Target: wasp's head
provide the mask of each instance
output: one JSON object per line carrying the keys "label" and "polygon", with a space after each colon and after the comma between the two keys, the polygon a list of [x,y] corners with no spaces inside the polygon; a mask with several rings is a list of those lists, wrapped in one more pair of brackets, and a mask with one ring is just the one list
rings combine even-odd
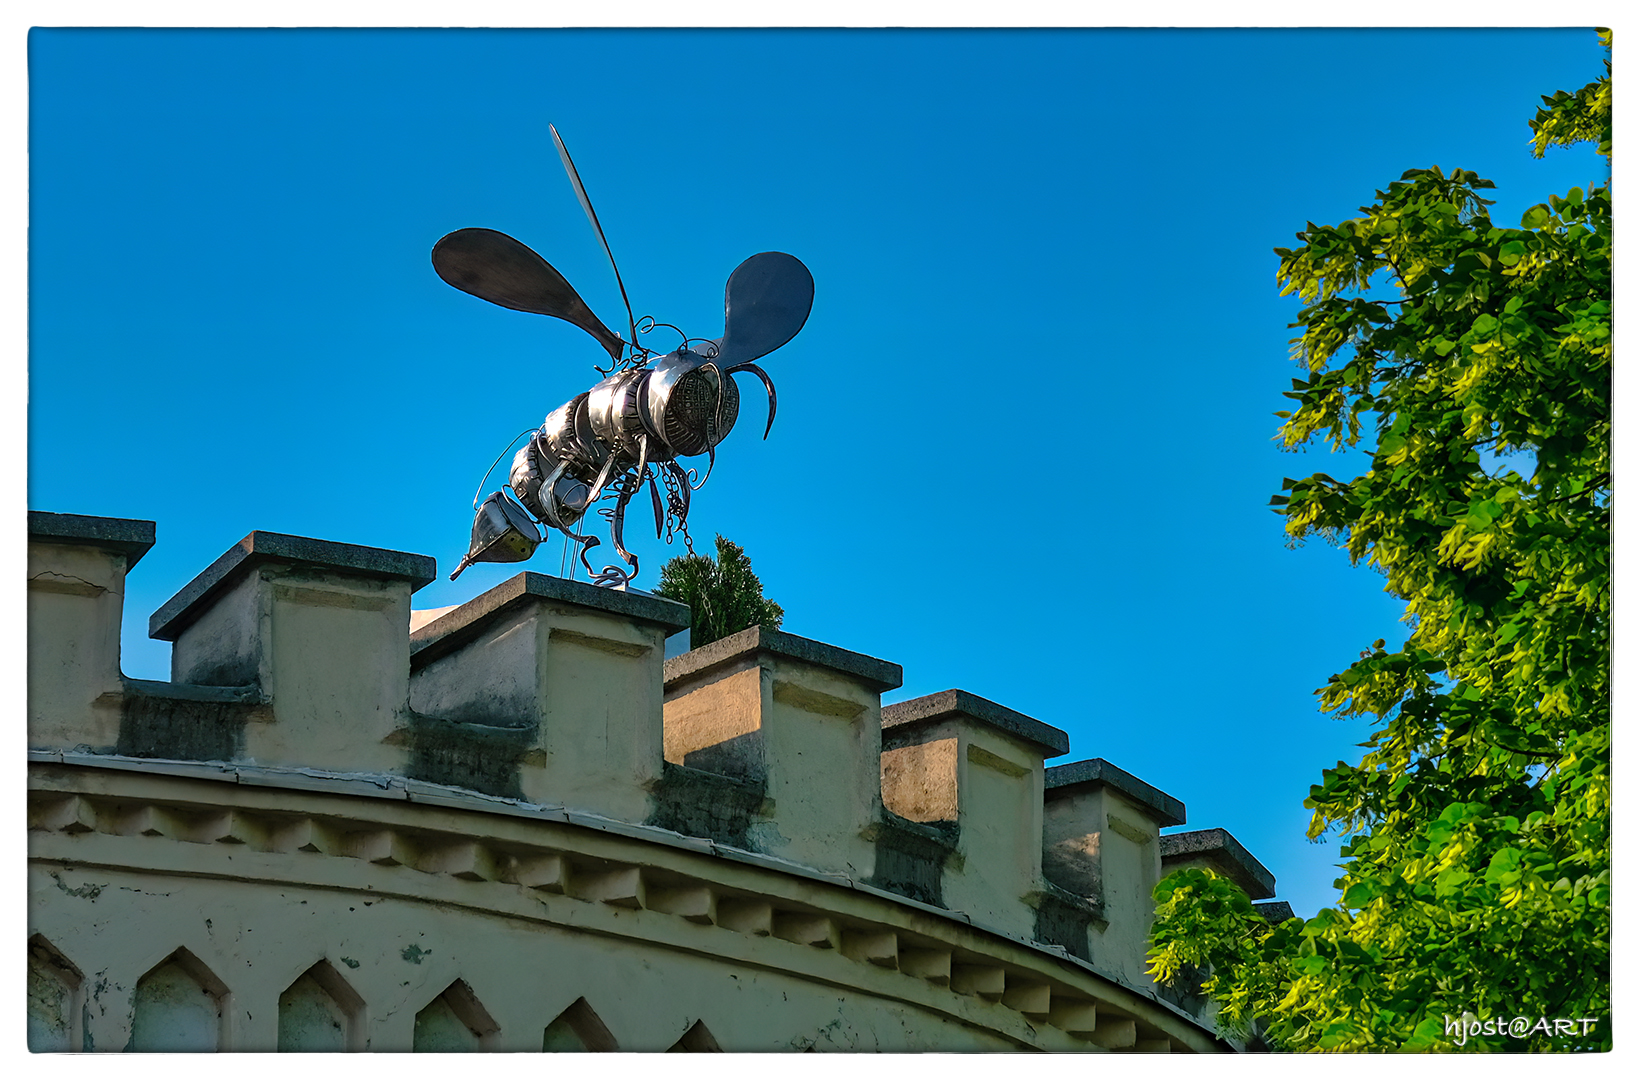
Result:
{"label": "wasp's head", "polygon": [[678,456],[690,456],[705,453],[723,440],[736,422],[740,398],[734,382],[712,363],[684,374],[669,394],[660,416],[656,418],[662,437]]}
{"label": "wasp's head", "polygon": [[663,358],[652,370],[644,398],[647,426],[677,456],[691,456],[708,452],[725,438],[737,419],[740,397],[734,382],[714,362],[694,352],[683,350]]}

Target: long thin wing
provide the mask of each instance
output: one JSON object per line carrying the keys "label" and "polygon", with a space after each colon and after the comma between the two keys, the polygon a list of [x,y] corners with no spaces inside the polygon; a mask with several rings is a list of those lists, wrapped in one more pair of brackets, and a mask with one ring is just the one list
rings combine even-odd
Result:
{"label": "long thin wing", "polygon": [[618,362],[625,344],[597,318],[564,277],[535,251],[507,234],[484,228],[466,228],[450,233],[438,241],[432,252],[432,263],[439,276],[451,286],[506,308],[555,317],[569,322],[590,333]]}
{"label": "long thin wing", "polygon": [[800,260],[783,252],[764,252],[748,258],[729,276],[725,291],[725,333],[718,343],[717,363],[724,368],[754,360],[779,348],[793,338],[804,326],[812,308],[814,285],[812,275]]}

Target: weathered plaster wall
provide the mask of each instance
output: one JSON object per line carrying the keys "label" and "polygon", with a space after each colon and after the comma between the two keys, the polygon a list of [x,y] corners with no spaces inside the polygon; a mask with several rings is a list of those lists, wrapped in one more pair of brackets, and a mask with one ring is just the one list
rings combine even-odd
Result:
{"label": "weathered plaster wall", "polygon": [[[675,920],[684,935],[700,939],[675,948],[396,897],[312,887],[264,885],[110,870],[59,870],[37,867],[31,874],[31,904],[54,914],[40,930],[60,949],[83,958],[93,974],[84,1005],[86,1049],[227,1049],[270,1052],[294,1041],[345,1048],[349,1023],[359,1026],[364,1050],[459,1048],[465,1028],[446,1007],[418,1026],[418,1017],[460,980],[494,1027],[471,1043],[473,1050],[540,1051],[549,1025],[582,998],[622,1051],[664,1051],[699,1023],[718,1045],[742,1051],[825,1049],[894,1050],[1018,1050],[1022,1043],[925,1008],[849,986],[846,990],[781,970],[781,951],[803,948],[772,938],[744,938],[728,930]],[[360,1004],[352,1015],[307,975],[317,963],[326,963]],[[227,989],[213,996],[169,957],[183,947]],[[144,976],[158,968],[167,985],[158,993],[138,994]],[[164,926],[165,936],[121,934],[119,926]],[[633,910],[623,917],[637,923],[649,913]],[[714,950],[716,937],[737,939]]]}
{"label": "weathered plaster wall", "polygon": [[525,572],[461,606],[417,619],[409,599],[435,570],[425,557],[265,533],[246,536],[151,617],[151,633],[176,644],[172,683],[126,680],[117,667],[124,574],[153,541],[153,523],[31,514],[29,1040],[34,1049],[417,1050],[1225,1050],[1208,1025],[1156,992],[1142,974],[1147,895],[1159,872],[1158,828],[1182,821],[1182,805],[1099,761],[1043,770],[1068,744],[1063,732],[958,690],[882,708],[880,694],[901,684],[898,665],[757,627],[666,660],[665,639],[689,623],[682,606]]}

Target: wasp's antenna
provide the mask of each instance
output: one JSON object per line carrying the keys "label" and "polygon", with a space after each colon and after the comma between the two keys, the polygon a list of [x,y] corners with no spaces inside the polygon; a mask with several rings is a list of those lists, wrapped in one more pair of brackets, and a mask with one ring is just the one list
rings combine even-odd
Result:
{"label": "wasp's antenna", "polygon": [[739,371],[747,371],[758,377],[764,385],[768,395],[769,403],[768,417],[764,437],[766,441],[774,420],[777,407],[777,395],[771,379],[764,370],[754,363],[747,362],[727,370],[727,374],[731,376]]}
{"label": "wasp's antenna", "polygon": [[577,197],[609,259],[628,313],[630,341],[635,349],[637,333],[631,306],[619,271],[606,237],[569,153],[555,126],[549,123],[549,130]]}

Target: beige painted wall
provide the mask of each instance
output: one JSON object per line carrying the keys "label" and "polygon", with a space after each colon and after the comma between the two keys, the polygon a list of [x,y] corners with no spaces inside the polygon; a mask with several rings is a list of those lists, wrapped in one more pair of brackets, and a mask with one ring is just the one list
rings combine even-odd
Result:
{"label": "beige painted wall", "polygon": [[82,1047],[125,1050],[143,1029],[143,979],[177,957],[221,1015],[215,1045],[226,1050],[276,1047],[280,999],[322,960],[321,979],[339,980],[354,1048],[411,1049],[417,1014],[458,979],[482,1007],[481,1049],[539,1049],[546,1026],[582,996],[623,1049],[664,1049],[699,1021],[726,1050],[823,1049],[1214,1049],[1213,1041],[1181,1015],[1023,940],[988,931],[880,891],[747,853],[731,860],[687,838],[640,826],[590,826],[578,815],[496,807],[482,798],[409,785],[395,794],[369,785],[240,768],[235,778],[205,766],[152,767],[70,754],[57,763],[39,756],[31,796],[29,932],[82,976],[70,1009]]}
{"label": "beige painted wall", "polygon": [[[87,546],[45,543],[31,539],[28,550],[28,616],[30,631],[28,658],[28,730],[31,745],[55,746],[81,744],[112,747],[117,739],[118,711],[96,704],[102,695],[120,693],[119,638],[123,602],[126,556]],[[36,633],[34,629],[50,627],[50,633]]]}
{"label": "beige painted wall", "polygon": [[[1089,964],[1035,939],[1045,825],[1040,751],[992,729],[965,727],[921,750],[901,815],[956,822],[956,855],[940,868],[942,907],[878,885],[884,782],[901,758],[882,754],[881,675],[796,638],[662,687],[665,623],[628,615],[595,591],[583,605],[522,591],[412,666],[408,578],[287,559],[255,564],[205,604],[177,639],[174,684],[131,684],[117,669],[125,556],[91,546],[37,542],[30,550],[30,1039],[37,1048],[120,1050],[156,1046],[243,1050],[286,1048],[539,1050],[546,1046],[599,1049],[852,1050],[1226,1050],[1207,1027],[1140,986],[1142,901],[1155,877],[1153,831],[1112,793],[1090,808],[1100,834],[1107,926]],[[656,826],[674,776],[729,776],[761,792],[741,847]],[[505,798],[426,778],[426,726],[455,741],[512,724],[519,792]],[[192,744],[226,748],[208,762],[115,752],[138,714],[148,729],[192,725]],[[243,725],[240,739],[210,739],[218,724]],[[436,637],[440,620],[423,620],[418,642]]]}

